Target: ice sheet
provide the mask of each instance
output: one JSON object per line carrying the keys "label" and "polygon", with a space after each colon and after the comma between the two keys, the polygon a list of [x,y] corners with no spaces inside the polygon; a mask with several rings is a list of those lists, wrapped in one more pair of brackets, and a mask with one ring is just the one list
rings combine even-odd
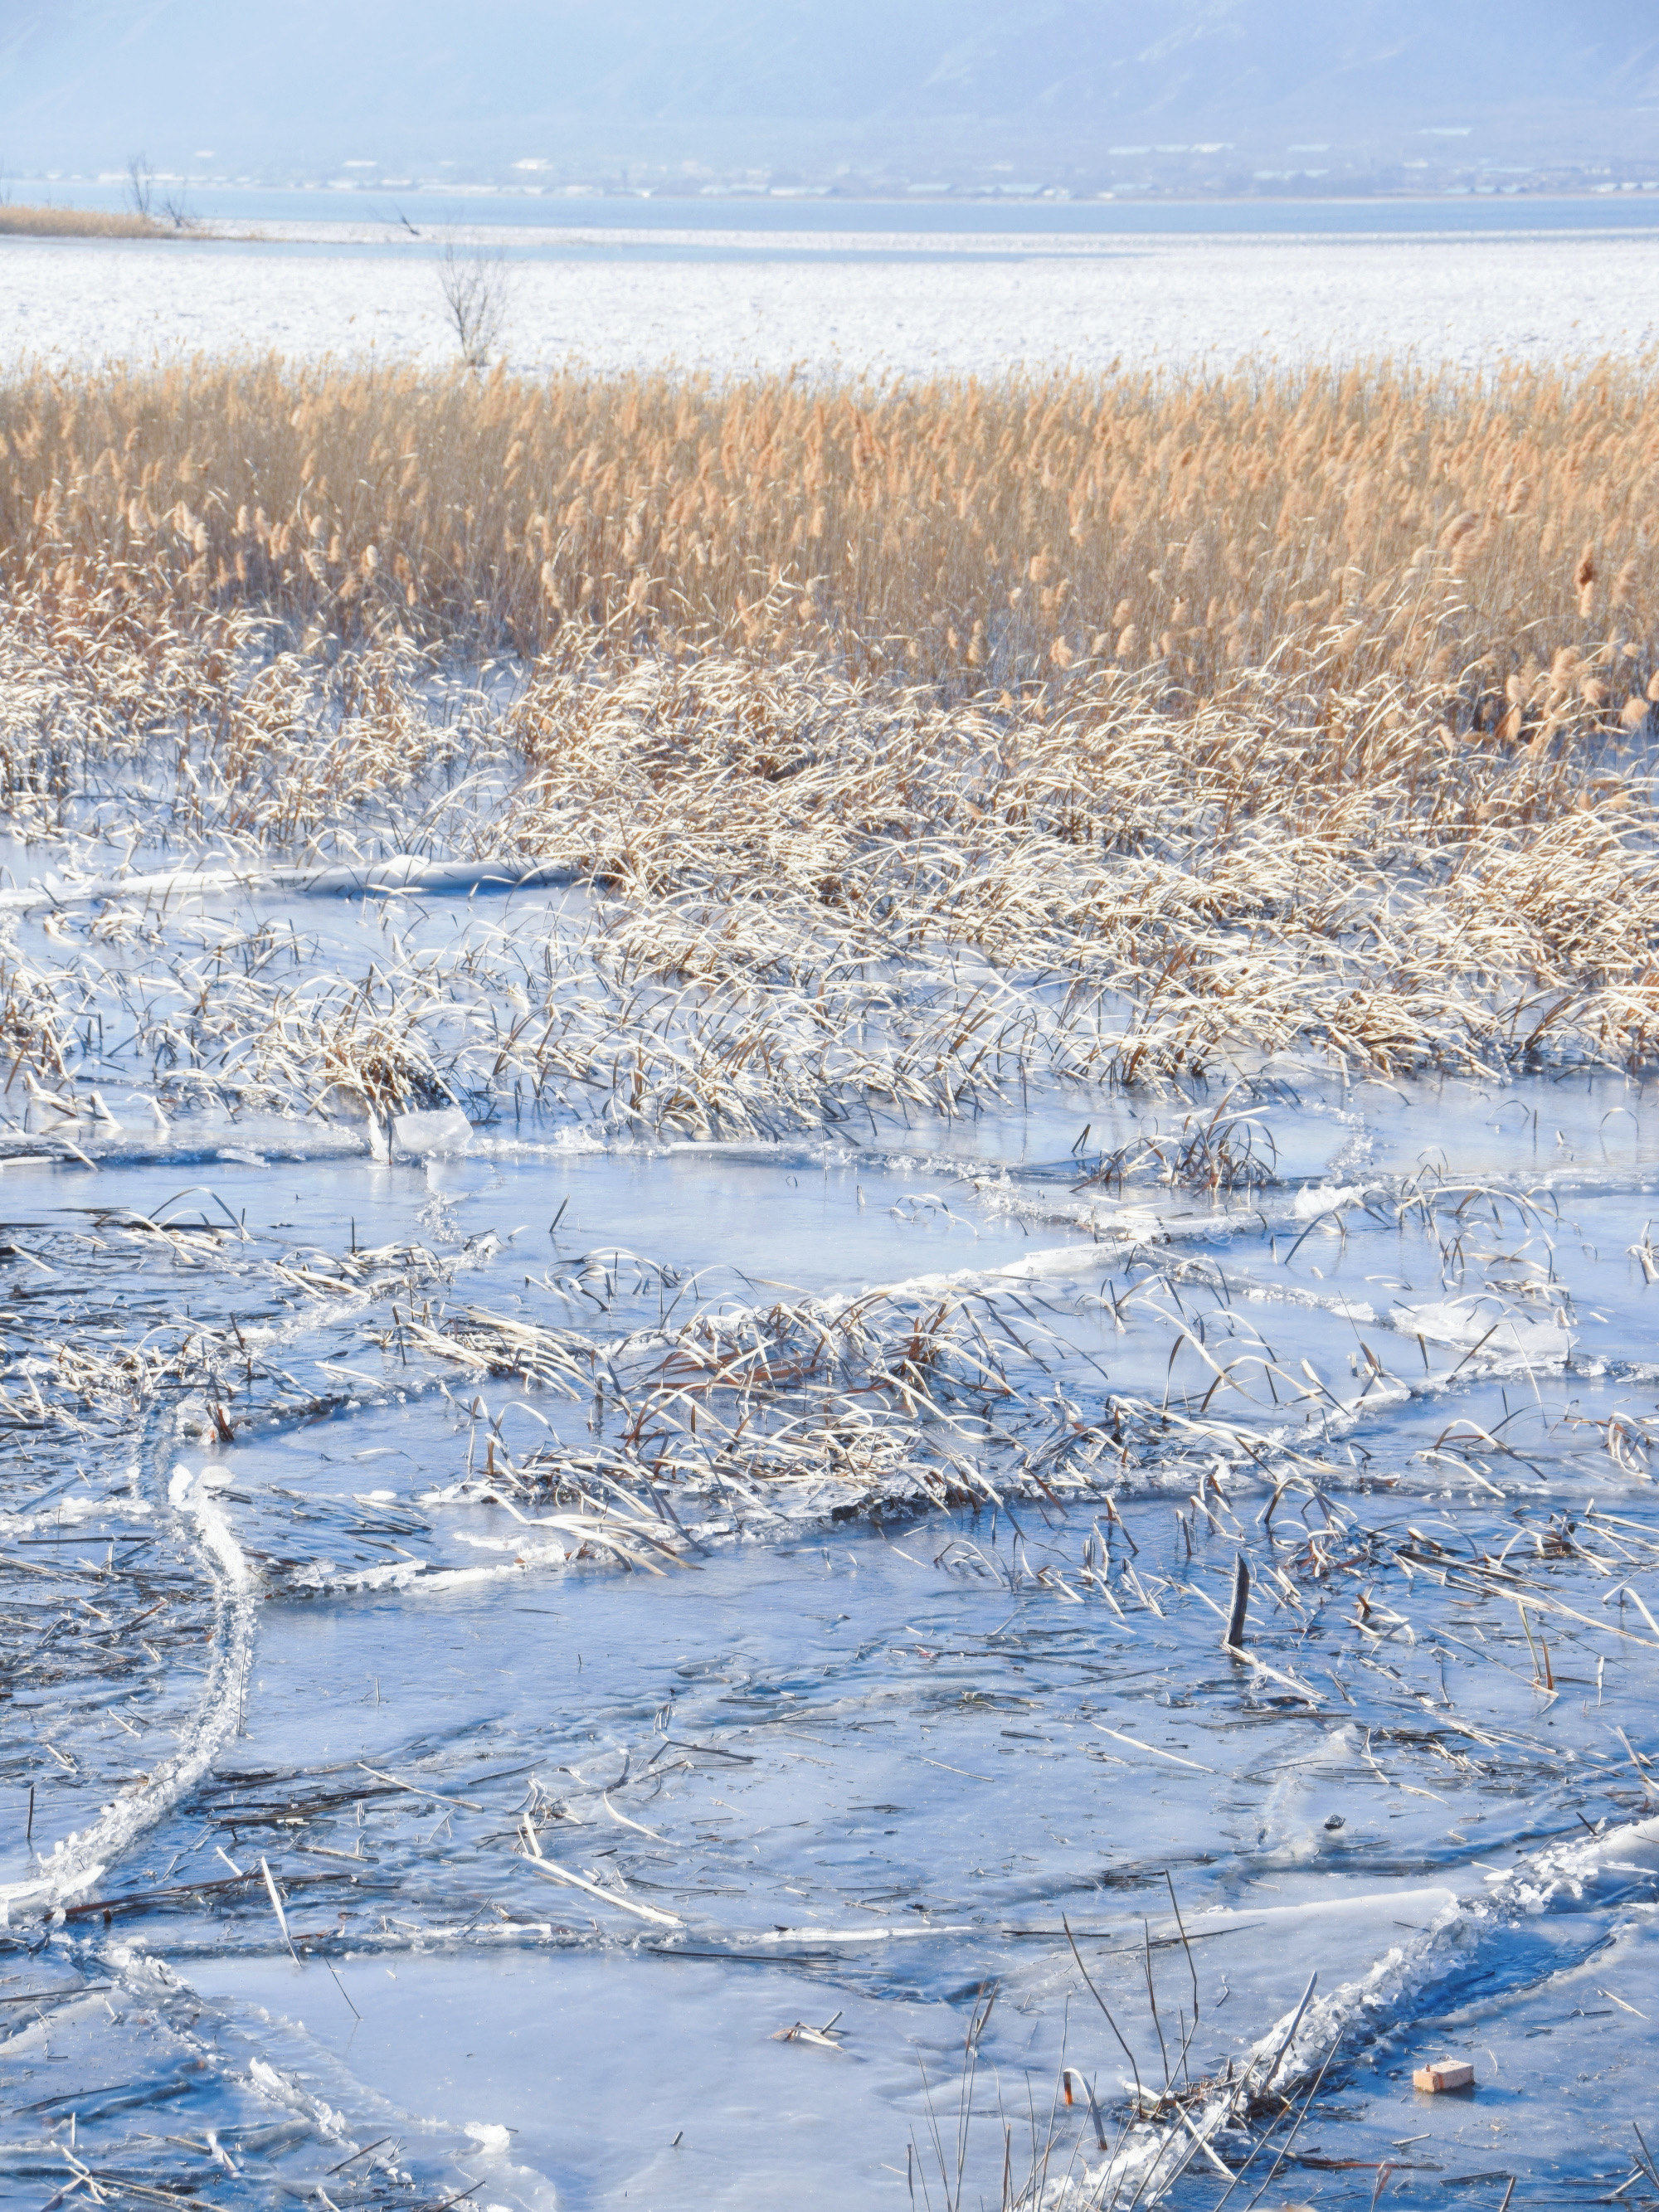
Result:
{"label": "ice sheet", "polygon": [[[85,2173],[230,2206],[323,2188],[331,2203],[698,2204],[1000,2200],[1099,2206],[1278,2191],[1440,2203],[1449,2182],[1551,2203],[1626,2180],[1647,2049],[1659,1535],[1652,1497],[1659,1127],[1651,1087],[1603,1071],[1358,1084],[1311,1056],[1146,1093],[1102,1091],[1044,1051],[950,1114],[900,1084],[815,1127],[787,1069],[757,1073],[738,1133],[643,1127],[617,1084],[507,1087],[495,1017],[536,963],[601,1005],[619,908],[554,884],[483,896],[458,883],[317,901],[266,877],[124,908],[108,896],[12,908],[10,945],[82,992],[62,1085],[11,1095],[1,1148],[7,1692],[1,1980],[14,2094],[2,2171],[31,2204]],[[389,947],[419,985],[432,1077],[397,1110],[244,1079],[260,1024],[361,1002]],[[939,972],[885,975],[860,1047],[896,1057]],[[214,1008],[210,1069],[165,1050],[169,992]],[[1474,2099],[1420,2099],[1412,2068],[1441,2055],[1474,2060]],[[1251,1577],[1236,1647],[1223,1649],[1243,1558]]]}

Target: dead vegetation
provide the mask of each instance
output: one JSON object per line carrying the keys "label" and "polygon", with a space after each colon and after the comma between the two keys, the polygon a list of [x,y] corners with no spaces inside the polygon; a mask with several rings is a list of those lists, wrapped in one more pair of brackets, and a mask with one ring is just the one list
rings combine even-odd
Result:
{"label": "dead vegetation", "polygon": [[0,540],[11,580],[33,575],[71,605],[109,584],[180,611],[252,605],[342,637],[477,637],[534,654],[568,624],[595,624],[617,651],[714,639],[770,660],[807,653],[848,677],[927,682],[954,697],[1063,684],[1112,665],[1154,676],[1160,691],[1191,708],[1250,666],[1317,677],[1322,694],[1384,680],[1438,697],[1450,731],[1531,742],[1584,714],[1615,720],[1647,684],[1656,576],[1648,524],[1659,453],[1659,398],[1647,363],[1554,375],[1517,365],[1480,382],[1389,371],[1267,373],[1212,380],[1131,377],[819,390],[789,380],[717,386],[670,376],[545,381],[267,362],[53,375],[25,369],[0,386]]}
{"label": "dead vegetation", "polygon": [[[259,1589],[310,1600],[592,1559],[666,1575],[726,1539],[878,1510],[957,1510],[932,1570],[1145,1629],[1190,1610],[1208,1663],[1324,1736],[1340,1704],[1379,1788],[1422,1797],[1433,1766],[1513,1789],[1518,1737],[1456,1711],[1441,1662],[1485,1608],[1484,1679],[1554,1700],[1563,1651],[1651,1649],[1622,1592],[1654,1547],[1605,1511],[1492,1534],[1367,1528],[1331,1491],[1413,1468],[1490,1493],[1531,1462],[1502,1386],[1565,1355],[1521,1330],[1571,1311],[1535,1195],[1420,1175],[1296,1211],[1267,1111],[1296,1066],[1501,1074],[1550,1061],[1651,1066],[1659,1000],[1642,492],[1651,402],[1637,380],[1458,392],[1378,381],[1268,390],[836,396],[215,371],[11,388],[1,465],[0,805],[53,881],[0,897],[0,1148],[9,1158],[144,1159],[196,1124],[234,1161],[283,1125],[386,1158],[396,1114],[459,1104],[481,1132],[580,1125],[605,1137],[842,1135],[853,1146],[1091,1086],[1150,1094],[1133,1140],[1079,1138],[1031,1217],[1087,1232],[1094,1205],[1140,1184],[1260,1210],[1272,1277],[1108,1223],[1083,1296],[1030,1283],[721,1297],[672,1267],[604,1248],[538,1257],[521,1284],[465,1280],[507,1249],[432,1206],[434,1244],[295,1246],[210,1197],[87,1205],[72,1232],[15,1222],[1,1415],[31,1510],[45,1514],[96,1453],[220,1453],[418,1392],[452,1400],[453,1457],[417,1496],[231,1501]],[[1069,2067],[1020,2164],[1000,2131],[1004,2205],[1152,2203],[1188,2173],[1270,2187],[1326,2077],[1361,2045],[1364,2018],[1310,2000],[1232,2063],[1199,2064],[1200,1986],[1171,1885],[1174,1935],[1143,1935],[1146,2012],[1101,2032],[1079,2106]],[[426,1783],[362,1768],[371,1782],[209,1805],[234,1854],[252,1826],[261,1856],[77,1902],[78,1915],[271,1911],[299,1956],[444,1938],[555,1941],[552,1926],[389,1864],[332,1927],[288,1929],[264,1849],[307,1899],[371,1798],[426,1800]],[[189,873],[371,862],[392,853],[544,863],[571,896],[477,908],[424,938],[410,898],[313,935],[299,900],[201,902]],[[137,1515],[100,1565],[76,1537],[74,1619],[14,1609],[11,1663],[34,1686],[117,1674],[140,1629],[170,1655],[204,1636],[208,1582],[131,1563],[154,1536]],[[1292,1336],[1333,1253],[1370,1223],[1474,1318],[1429,1350],[1422,1308],[1377,1301],[1364,1336]],[[538,1838],[567,1810],[538,1791],[506,1820],[438,1770],[443,1805],[479,1815],[479,1881],[524,1875],[663,1926],[696,1923],[561,1870]],[[1571,1410],[1537,1428],[1595,1484],[1650,1473],[1654,1423],[1575,1382]],[[962,2197],[980,2001],[953,2148],[937,2130],[915,2177]],[[490,1508],[489,1565],[444,1566],[444,1510]],[[106,1758],[90,1722],[51,1759],[94,1802]],[[1217,1635],[1230,1570],[1254,1559],[1256,1620]],[[1160,1573],[1114,1498],[1159,1491]],[[526,654],[461,683],[447,653],[483,638]],[[1396,1466],[1361,1428],[1410,1406]],[[164,1717],[160,1695],[108,1719],[134,1739]],[[1118,1751],[1211,1769],[1096,1722]],[[1010,1501],[1048,1508],[1035,1561]]]}
{"label": "dead vegetation", "polygon": [[[1656,1033],[1646,490],[1659,414],[1644,374],[1609,370],[1574,383],[1516,371],[1484,389],[1356,376],[1241,386],[1084,385],[872,393],[297,371],[272,364],[15,382],[0,393],[0,511],[8,592],[0,635],[0,799],[24,836],[145,834],[162,849],[340,861],[404,851],[542,861],[616,901],[589,941],[514,984],[514,1018],[487,1047],[457,1041],[454,985],[381,965],[371,1000],[307,1001],[299,1059],[262,976],[250,1071],[313,1102],[334,1087],[378,1114],[454,1095],[480,1108],[503,1084],[543,1109],[599,1086],[609,1116],[696,1134],[832,1124],[869,1109],[967,1111],[1033,1078],[1157,1084],[1207,1075],[1246,1052],[1323,1048],[1352,1066],[1494,1070],[1574,1055],[1646,1066]],[[1240,1122],[1170,1169],[1229,1188],[1271,1174]],[[532,656],[471,696],[439,677],[457,643],[485,638]],[[166,1049],[204,1070],[246,1032],[227,999]],[[42,985],[17,981],[5,1018],[32,1066]],[[106,909],[85,926],[106,938],[130,926]]]}
{"label": "dead vegetation", "polygon": [[86,237],[111,239],[158,238],[173,234],[173,231],[144,214],[0,202],[0,236],[48,238]]}
{"label": "dead vegetation", "polygon": [[[61,841],[59,877],[99,879],[96,896],[61,896],[46,928],[64,964],[10,957],[0,1013],[16,1070],[57,1085],[75,1008],[113,988],[100,948],[160,945],[153,898],[123,866],[210,854],[242,869],[440,854],[533,865],[595,894],[581,917],[476,939],[418,963],[389,948],[368,976],[315,976],[255,933],[228,939],[205,972],[174,943],[161,961],[193,1010],[140,1018],[155,1082],[227,1080],[307,1112],[351,1097],[360,1115],[441,1103],[589,1116],[635,1130],[747,1135],[986,1109],[1036,1081],[1165,1087],[1224,1073],[1246,1055],[1313,1050],[1352,1069],[1490,1072],[1575,1060],[1646,1067],[1659,1036],[1659,895],[1645,742],[1575,693],[1520,739],[1453,731],[1456,687],[1353,673],[1332,646],[1298,667],[1243,666],[1206,702],[1178,705],[1157,672],[1075,671],[1062,690],[957,701],[846,675],[809,655],[775,665],[724,648],[620,653],[601,631],[573,623],[513,685],[468,690],[405,643],[336,656],[278,649],[237,610],[169,626],[113,582],[72,604],[46,585],[14,593],[0,625],[0,788],[15,834]],[[1197,1121],[1159,1154],[1169,1180],[1219,1191],[1272,1179],[1274,1164],[1238,1102],[1211,1128]],[[1089,1170],[1106,1188],[1128,1162]]]}

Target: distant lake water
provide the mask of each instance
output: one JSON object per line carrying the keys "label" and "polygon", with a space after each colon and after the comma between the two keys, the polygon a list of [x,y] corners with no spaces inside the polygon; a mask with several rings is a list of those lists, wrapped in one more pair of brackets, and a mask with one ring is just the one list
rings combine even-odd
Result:
{"label": "distant lake water", "polygon": [[[981,251],[1041,252],[1043,240],[1073,251],[1090,243],[1190,237],[1376,239],[1626,234],[1659,231],[1659,191],[1551,197],[1500,191],[1437,194],[1419,198],[1193,200],[926,199],[721,195],[674,197],[439,191],[381,185],[287,189],[190,185],[179,194],[193,217],[218,222],[387,225],[387,244],[409,235],[400,217],[424,235],[450,224],[613,234],[605,243],[651,252],[656,233],[672,258],[766,258],[769,240],[781,257],[846,249],[849,237],[910,240],[909,252],[925,253],[930,238],[957,254],[969,240]],[[111,182],[15,180],[10,190],[14,200],[113,210],[126,205],[125,186]],[[685,234],[711,234],[702,250]]]}

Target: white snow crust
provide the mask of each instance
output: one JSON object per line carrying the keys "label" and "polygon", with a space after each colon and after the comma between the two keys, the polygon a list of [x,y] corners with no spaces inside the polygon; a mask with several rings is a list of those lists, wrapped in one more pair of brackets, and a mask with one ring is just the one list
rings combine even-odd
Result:
{"label": "white snow crust", "polygon": [[[592,231],[541,258],[513,259],[503,353],[510,368],[534,375],[571,365],[607,373],[674,366],[726,376],[746,372],[1003,375],[1018,368],[1206,366],[1394,358],[1475,369],[1509,356],[1547,363],[1641,352],[1659,342],[1659,234],[1525,234],[1493,237],[1018,239],[787,234],[740,245],[718,234]],[[0,240],[0,360],[31,356],[55,364],[223,354],[385,359],[438,366],[454,361],[433,259],[424,250],[374,245],[360,225],[288,227],[341,240],[336,251],[275,239],[173,243]]]}

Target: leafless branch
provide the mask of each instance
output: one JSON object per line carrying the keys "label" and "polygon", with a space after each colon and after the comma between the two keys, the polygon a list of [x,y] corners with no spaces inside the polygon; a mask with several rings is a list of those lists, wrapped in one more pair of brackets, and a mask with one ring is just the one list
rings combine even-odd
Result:
{"label": "leafless branch", "polygon": [[130,155],[127,165],[127,182],[125,195],[133,212],[147,222],[151,218],[154,188],[154,171],[146,155],[141,152]]}
{"label": "leafless branch", "polygon": [[500,342],[510,296],[509,274],[503,256],[477,248],[462,248],[453,240],[447,244],[436,267],[447,320],[454,330],[464,362],[471,368],[482,368]]}

